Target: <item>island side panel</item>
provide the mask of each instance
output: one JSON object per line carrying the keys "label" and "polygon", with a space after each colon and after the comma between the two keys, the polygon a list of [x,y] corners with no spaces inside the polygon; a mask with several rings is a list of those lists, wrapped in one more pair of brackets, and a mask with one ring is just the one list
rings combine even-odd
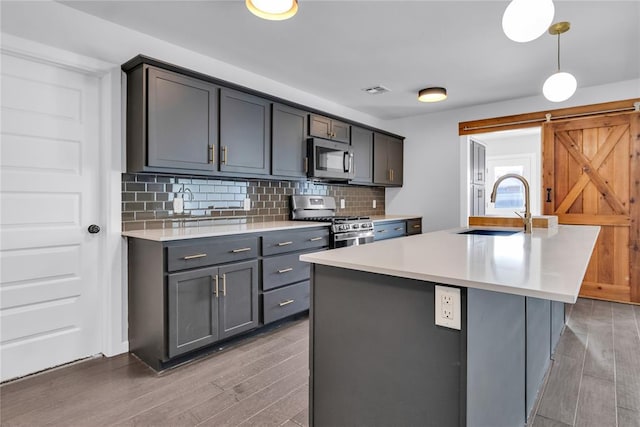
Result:
{"label": "island side panel", "polygon": [[557,301],[551,301],[551,354],[553,355],[559,340],[564,328],[566,322],[565,303]]}
{"label": "island side panel", "polygon": [[[311,337],[310,422],[315,426],[348,425],[386,426],[392,425],[451,426],[464,426],[466,422],[464,407],[464,358],[466,335],[464,330],[455,330],[436,326],[434,322],[434,283],[419,281],[314,264],[312,280],[311,319]],[[466,293],[461,289],[462,325],[466,324]]]}
{"label": "island side panel", "polygon": [[480,290],[469,288],[467,292],[467,426],[472,427],[479,426],[508,427],[523,426],[526,420],[525,411],[525,328],[525,297],[521,296]]}
{"label": "island side panel", "polygon": [[531,413],[539,392],[542,387],[543,381],[550,364],[551,348],[551,301],[532,297],[526,297],[526,412],[527,418]]}

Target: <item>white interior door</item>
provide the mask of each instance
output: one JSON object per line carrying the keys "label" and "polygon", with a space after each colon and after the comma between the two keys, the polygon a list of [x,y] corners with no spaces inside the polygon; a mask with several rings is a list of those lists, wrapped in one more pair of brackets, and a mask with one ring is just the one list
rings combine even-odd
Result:
{"label": "white interior door", "polygon": [[99,198],[99,82],[96,77],[67,69],[3,53],[1,65],[0,240],[0,378],[6,380],[96,354],[100,351],[100,306],[98,302],[98,287],[97,266],[101,235],[87,232],[89,224],[100,224]]}

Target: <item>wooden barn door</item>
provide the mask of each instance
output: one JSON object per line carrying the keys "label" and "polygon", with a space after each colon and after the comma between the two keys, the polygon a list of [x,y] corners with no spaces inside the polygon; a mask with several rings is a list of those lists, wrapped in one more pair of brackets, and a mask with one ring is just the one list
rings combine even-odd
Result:
{"label": "wooden barn door", "polygon": [[558,215],[560,224],[601,225],[601,231],[581,288],[580,296],[610,300],[640,302],[640,112],[610,116],[603,116],[548,123],[543,124],[543,198],[544,214]]}

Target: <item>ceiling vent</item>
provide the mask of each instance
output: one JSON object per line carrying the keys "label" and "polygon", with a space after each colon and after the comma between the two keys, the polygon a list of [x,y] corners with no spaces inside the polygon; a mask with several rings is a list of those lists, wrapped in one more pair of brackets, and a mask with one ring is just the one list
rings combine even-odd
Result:
{"label": "ceiling vent", "polygon": [[368,88],[361,89],[369,94],[375,95],[390,92],[390,89],[380,85]]}

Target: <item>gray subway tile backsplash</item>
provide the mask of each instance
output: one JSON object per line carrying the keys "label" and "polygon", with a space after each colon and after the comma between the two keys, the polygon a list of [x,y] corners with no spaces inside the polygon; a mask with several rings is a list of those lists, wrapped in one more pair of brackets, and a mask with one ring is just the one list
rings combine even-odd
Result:
{"label": "gray subway tile backsplash", "polygon": [[[124,231],[146,229],[185,227],[230,223],[279,221],[289,219],[290,204],[289,196],[295,194],[327,195],[335,197],[338,204],[340,199],[345,199],[346,208],[337,210],[337,215],[383,215],[385,211],[384,200],[384,187],[363,187],[302,181],[228,180],[193,177],[124,173],[122,177],[122,226]],[[184,199],[184,212],[180,214],[173,213],[173,198],[179,193]],[[243,210],[245,197],[251,199],[251,209],[247,211]],[[377,204],[376,210],[371,207],[373,199]]]}

